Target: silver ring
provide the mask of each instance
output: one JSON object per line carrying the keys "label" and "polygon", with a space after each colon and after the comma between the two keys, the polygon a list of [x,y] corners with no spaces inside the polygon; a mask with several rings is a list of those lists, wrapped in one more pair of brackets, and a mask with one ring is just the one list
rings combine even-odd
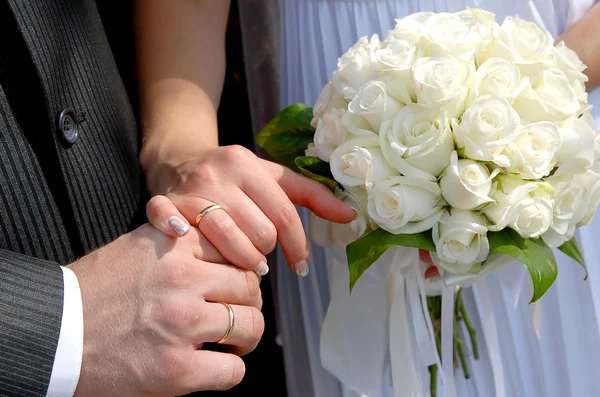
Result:
{"label": "silver ring", "polygon": [[214,204],[207,207],[200,212],[197,216],[195,220],[196,222],[196,226],[199,227],[199,225],[204,216],[205,216],[212,211],[217,210],[222,210],[226,212],[224,208],[222,206]]}

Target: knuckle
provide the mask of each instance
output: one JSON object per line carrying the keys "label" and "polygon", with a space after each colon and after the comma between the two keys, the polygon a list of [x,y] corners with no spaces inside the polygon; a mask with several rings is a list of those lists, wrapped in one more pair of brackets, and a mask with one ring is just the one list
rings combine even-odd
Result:
{"label": "knuckle", "polygon": [[263,301],[262,296],[259,296],[256,302],[255,306],[258,310],[262,310],[263,305]]}
{"label": "knuckle", "polygon": [[183,352],[177,350],[171,347],[158,348],[157,357],[157,365],[154,371],[153,377],[157,383],[164,385],[177,385],[185,375],[188,370],[189,364],[184,356]]}
{"label": "knuckle", "polygon": [[230,145],[232,146],[227,146],[222,149],[221,154],[223,156],[223,160],[229,163],[238,163],[242,160],[247,158],[251,152],[247,149],[242,146],[238,145]]}
{"label": "knuckle", "polygon": [[255,243],[257,247],[265,255],[272,251],[275,247],[277,242],[277,231],[272,224],[264,224],[256,228],[256,239]]}
{"label": "knuckle", "polygon": [[169,285],[178,285],[182,283],[190,278],[193,270],[191,265],[182,261],[170,261],[162,266],[162,271],[160,276],[163,282]]}
{"label": "knuckle", "polygon": [[158,216],[169,200],[167,197],[159,195],[153,197],[147,202],[146,207],[146,213],[149,218],[154,218],[158,217]]}
{"label": "knuckle", "polygon": [[223,390],[231,389],[241,383],[246,373],[246,369],[244,361],[240,357],[235,357],[235,361],[231,368],[231,375],[229,379],[229,382],[223,385]]}
{"label": "knuckle", "polygon": [[257,275],[251,271],[243,271],[245,275],[248,296],[249,302],[254,302],[261,296],[259,283]]}
{"label": "knuckle", "polygon": [[278,214],[280,224],[279,224],[278,228],[283,229],[288,229],[292,224],[297,217],[297,213],[295,208],[291,205],[281,205]]}
{"label": "knuckle", "polygon": [[200,312],[192,304],[181,302],[177,302],[166,306],[163,314],[165,322],[171,325],[172,328],[183,330],[192,330],[196,328],[200,321]]}
{"label": "knuckle", "polygon": [[213,184],[218,183],[219,179],[219,175],[217,169],[214,165],[209,162],[204,162],[198,165],[197,165],[193,172],[193,176],[198,180],[202,181],[202,185],[209,185]]}
{"label": "knuckle", "polygon": [[213,211],[210,217],[207,216],[202,222],[205,228],[210,230],[214,237],[218,239],[231,240],[237,226],[233,220],[233,219],[228,216],[224,215],[223,211]]}
{"label": "knuckle", "polygon": [[251,309],[252,319],[251,339],[255,344],[255,346],[259,342],[263,335],[265,328],[264,316],[261,311],[253,307],[249,309]]}

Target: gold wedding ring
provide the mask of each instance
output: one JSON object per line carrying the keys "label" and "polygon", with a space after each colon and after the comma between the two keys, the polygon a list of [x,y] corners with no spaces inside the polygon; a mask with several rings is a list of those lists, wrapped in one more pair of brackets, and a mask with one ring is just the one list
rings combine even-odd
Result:
{"label": "gold wedding ring", "polygon": [[198,227],[200,223],[204,216],[205,216],[212,211],[217,210],[225,210],[222,206],[214,204],[207,207],[200,212],[197,216],[195,220],[196,220],[196,227]]}
{"label": "gold wedding ring", "polygon": [[226,342],[232,333],[235,323],[235,315],[233,310],[230,305],[224,302],[219,302],[227,308],[229,317],[229,324],[227,329],[224,335],[220,340],[216,342],[218,344],[222,344]]}

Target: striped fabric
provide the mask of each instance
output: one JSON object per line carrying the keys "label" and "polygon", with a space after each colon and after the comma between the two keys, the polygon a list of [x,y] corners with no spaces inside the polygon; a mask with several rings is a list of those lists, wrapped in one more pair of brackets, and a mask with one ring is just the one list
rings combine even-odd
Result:
{"label": "striped fabric", "polygon": [[[146,196],[138,160],[138,131],[134,115],[94,1],[60,0],[0,0],[0,396],[45,396],[51,372],[60,328],[63,294],[62,272],[59,265],[66,265],[142,223]],[[57,115],[65,108],[72,108],[78,116],[79,138],[73,146],[64,146],[57,130]]]}

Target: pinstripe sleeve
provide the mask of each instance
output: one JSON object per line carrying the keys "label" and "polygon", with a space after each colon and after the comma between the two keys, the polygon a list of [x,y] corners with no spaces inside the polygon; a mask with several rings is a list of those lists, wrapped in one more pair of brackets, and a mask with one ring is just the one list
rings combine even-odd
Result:
{"label": "pinstripe sleeve", "polygon": [[58,264],[0,249],[0,395],[8,397],[37,396],[46,396],[60,332],[63,303],[63,272]]}

